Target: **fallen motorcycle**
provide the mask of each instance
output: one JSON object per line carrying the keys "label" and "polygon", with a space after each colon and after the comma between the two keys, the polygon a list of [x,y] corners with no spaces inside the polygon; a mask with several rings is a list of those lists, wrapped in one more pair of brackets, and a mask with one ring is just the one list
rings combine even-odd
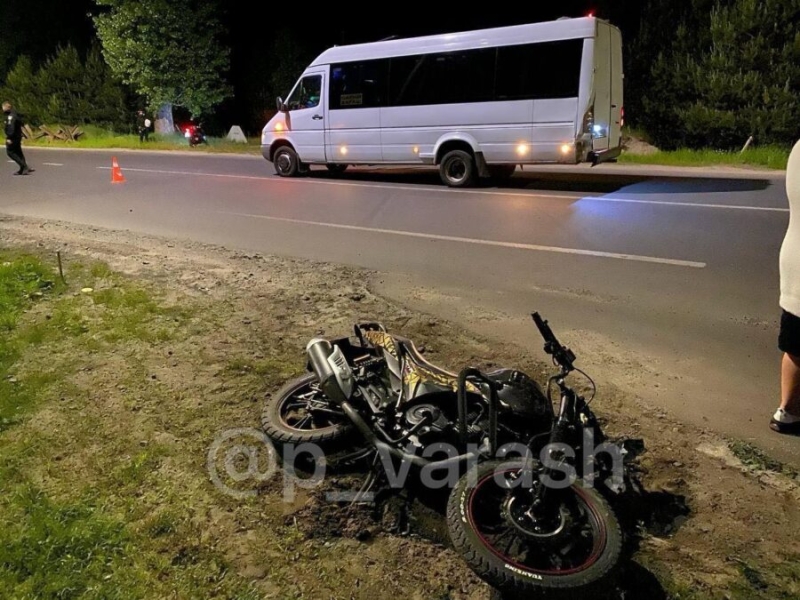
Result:
{"label": "fallen motorcycle", "polygon": [[[379,323],[356,324],[353,337],[311,339],[306,348],[309,373],[288,383],[266,401],[262,417],[263,430],[279,448],[291,444],[314,444],[324,449],[349,449],[348,458],[371,456],[373,468],[389,473],[397,465],[410,465],[416,473],[432,480],[437,473],[456,470],[458,475],[450,489],[446,518],[453,546],[479,576],[502,592],[530,594],[537,598],[598,591],[611,582],[621,554],[622,531],[607,499],[621,492],[626,482],[619,460],[626,450],[607,441],[586,399],[566,382],[573,371],[584,375],[594,391],[594,382],[574,366],[575,354],[559,342],[545,320],[535,312],[532,317],[545,341],[544,348],[559,371],[548,380],[546,394],[534,380],[519,370],[504,368],[485,373],[468,367],[456,375],[429,363],[410,340],[390,333]],[[558,411],[554,413],[551,392],[556,387],[561,395]]]}

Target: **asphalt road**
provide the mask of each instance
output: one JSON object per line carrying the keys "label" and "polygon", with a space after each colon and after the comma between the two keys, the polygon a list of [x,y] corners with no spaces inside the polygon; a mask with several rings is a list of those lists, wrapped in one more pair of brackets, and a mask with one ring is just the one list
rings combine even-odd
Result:
{"label": "asphalt road", "polygon": [[[779,396],[778,307],[778,253],[789,217],[783,174],[714,170],[699,171],[613,166],[526,169],[506,185],[459,191],[442,187],[435,172],[420,170],[359,170],[334,179],[322,170],[302,179],[279,179],[261,157],[193,154],[25,149],[36,172],[28,177],[11,177],[11,164],[0,188],[0,212],[196,240],[249,251],[287,255],[366,267],[383,273],[375,282],[381,291],[416,308],[461,321],[479,332],[524,343],[541,355],[541,344],[527,315],[538,309],[597,377],[629,388],[644,401],[696,424],[757,443],[780,458],[796,464],[800,439],[780,437],[766,428]],[[111,155],[118,158],[127,182],[110,184]]]}

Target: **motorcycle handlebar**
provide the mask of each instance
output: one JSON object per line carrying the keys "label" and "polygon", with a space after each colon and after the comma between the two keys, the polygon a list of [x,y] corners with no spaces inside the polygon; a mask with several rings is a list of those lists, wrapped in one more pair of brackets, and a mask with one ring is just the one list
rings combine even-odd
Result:
{"label": "motorcycle handlebar", "polygon": [[575,354],[567,347],[562,345],[558,340],[546,320],[544,320],[538,312],[534,312],[531,316],[545,342],[544,351],[552,356],[558,365],[567,372],[574,370],[574,362],[576,358]]}
{"label": "motorcycle handlebar", "polygon": [[542,318],[538,312],[532,313],[532,317],[540,333],[546,342],[550,342],[558,344],[558,342],[552,330],[549,326],[547,321],[542,319]]}

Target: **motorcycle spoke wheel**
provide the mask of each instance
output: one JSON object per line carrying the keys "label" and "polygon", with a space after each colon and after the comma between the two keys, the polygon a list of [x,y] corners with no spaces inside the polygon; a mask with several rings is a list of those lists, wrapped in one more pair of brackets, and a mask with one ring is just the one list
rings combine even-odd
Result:
{"label": "motorcycle spoke wheel", "polygon": [[[568,572],[576,572],[591,566],[603,550],[606,536],[602,525],[578,494],[568,491],[567,509],[572,520],[572,527],[550,538],[545,531],[538,533],[533,531],[534,523],[530,522],[531,536],[527,536],[511,523],[511,516],[506,514],[510,495],[516,492],[503,489],[495,483],[493,476],[489,475],[479,481],[471,496],[469,517],[475,530],[483,539],[488,549],[510,564],[529,571],[556,575]],[[503,526],[496,526],[497,521],[503,521]]]}
{"label": "motorcycle spoke wheel", "polygon": [[327,398],[320,388],[315,375],[309,374],[289,382],[276,393],[266,400],[262,414],[262,426],[266,434],[273,440],[282,444],[321,443],[330,442],[346,437],[353,429],[349,419],[334,403]]}
{"label": "motorcycle spoke wheel", "polygon": [[563,490],[548,490],[549,497],[545,499],[554,509],[548,514],[529,511],[533,498],[530,491],[512,483],[530,466],[518,461],[504,462],[488,461],[478,465],[462,477],[452,491],[448,501],[447,520],[449,533],[454,547],[477,574],[494,587],[510,594],[540,598],[563,597],[589,597],[593,594],[601,594],[612,584],[621,554],[622,535],[619,523],[608,504],[596,490],[584,487],[580,481]]}
{"label": "motorcycle spoke wheel", "polygon": [[280,407],[281,418],[288,427],[301,431],[323,431],[333,429],[347,420],[344,412],[332,410],[320,389],[317,383],[309,385],[308,391],[287,397]]}

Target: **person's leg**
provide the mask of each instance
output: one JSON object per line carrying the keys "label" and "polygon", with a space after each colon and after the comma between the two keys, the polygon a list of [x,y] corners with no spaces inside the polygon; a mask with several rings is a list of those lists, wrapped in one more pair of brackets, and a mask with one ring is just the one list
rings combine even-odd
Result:
{"label": "person's leg", "polygon": [[22,149],[21,143],[16,143],[15,151],[21,159],[23,164],[25,165],[22,171],[22,175],[26,175],[34,171],[32,170],[28,164]]}
{"label": "person's leg", "polygon": [[784,310],[781,318],[779,340],[779,349],[783,351],[781,367],[781,399],[780,406],[770,422],[771,429],[780,433],[800,434],[800,318]]}
{"label": "person's leg", "polygon": [[16,163],[19,167],[18,174],[22,174],[27,167],[25,161],[24,156],[21,155],[21,148],[18,148],[19,145],[14,143],[8,144],[7,142],[6,147],[8,157]]}
{"label": "person's leg", "polygon": [[786,352],[783,357],[781,369],[781,409],[794,416],[800,417],[800,357]]}

